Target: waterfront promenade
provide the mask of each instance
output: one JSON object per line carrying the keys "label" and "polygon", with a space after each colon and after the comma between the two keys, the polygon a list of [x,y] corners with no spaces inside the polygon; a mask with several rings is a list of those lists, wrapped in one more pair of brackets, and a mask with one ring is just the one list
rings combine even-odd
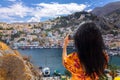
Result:
{"label": "waterfront promenade", "polygon": [[56,76],[57,77],[43,77],[42,80],[69,80],[71,79],[65,76],[61,76],[61,78]]}
{"label": "waterfront promenade", "polygon": [[43,77],[42,80],[61,80],[60,77]]}

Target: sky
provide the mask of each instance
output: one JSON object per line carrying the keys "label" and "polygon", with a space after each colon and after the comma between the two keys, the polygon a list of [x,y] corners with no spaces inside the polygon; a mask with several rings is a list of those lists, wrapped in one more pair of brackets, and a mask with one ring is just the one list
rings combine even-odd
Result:
{"label": "sky", "polygon": [[0,22],[5,22],[9,23],[22,22],[20,23],[27,22],[39,22],[46,21],[46,20],[55,18],[59,16],[68,15],[76,12],[83,11],[83,10],[90,11],[94,9],[96,7],[101,7],[108,3],[113,2],[120,1],[120,0],[0,0]]}

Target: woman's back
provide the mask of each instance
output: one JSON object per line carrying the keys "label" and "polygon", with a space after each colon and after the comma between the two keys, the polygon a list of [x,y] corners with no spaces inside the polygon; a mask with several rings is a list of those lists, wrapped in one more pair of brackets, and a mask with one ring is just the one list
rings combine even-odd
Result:
{"label": "woman's back", "polygon": [[105,47],[101,33],[99,29],[95,23],[93,22],[84,22],[86,23],[82,23],[79,27],[74,36],[74,40],[75,46],[77,52],[70,55],[67,55],[67,50],[65,49],[67,46],[69,42],[69,37],[67,36],[64,41],[63,54],[63,63],[66,68],[72,73],[72,80],[81,80],[79,79],[88,80],[97,80],[99,75],[100,77],[103,73],[104,75],[104,70],[107,65],[107,59],[105,55]]}
{"label": "woman's back", "polygon": [[[64,58],[64,64],[63,64],[66,69],[72,74],[72,76],[71,80],[92,80],[94,79],[90,79],[92,78],[90,76],[86,76],[85,70],[83,65],[81,64],[77,54],[78,53],[74,52],[70,54]],[[95,77],[95,80],[98,80],[99,79],[97,75],[95,74],[97,73],[94,73]],[[108,58],[107,54],[106,56],[105,54],[106,58],[107,60]]]}
{"label": "woman's back", "polygon": [[[72,74],[71,80],[93,80],[89,77],[91,76],[87,76],[86,77],[85,72],[83,68],[83,65],[81,64],[77,55],[78,54],[74,52],[74,53],[69,54],[64,60],[64,65],[67,70]],[[96,74],[96,79],[97,80],[97,79],[98,78]]]}

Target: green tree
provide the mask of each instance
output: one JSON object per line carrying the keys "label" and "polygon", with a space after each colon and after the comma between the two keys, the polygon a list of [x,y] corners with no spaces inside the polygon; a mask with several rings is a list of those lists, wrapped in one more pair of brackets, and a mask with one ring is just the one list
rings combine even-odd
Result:
{"label": "green tree", "polygon": [[18,42],[23,41],[26,39],[24,38],[20,38],[18,41]]}
{"label": "green tree", "polygon": [[120,69],[120,67],[114,64],[110,64],[109,66],[108,64],[108,69],[112,70],[111,71],[111,73],[110,73],[113,79],[114,79],[114,78],[117,74],[117,70]]}
{"label": "green tree", "polygon": [[65,75],[70,77],[71,75],[71,73],[67,70],[65,70],[64,73]]}
{"label": "green tree", "polygon": [[2,38],[3,34],[4,33],[0,32],[0,41],[2,41]]}
{"label": "green tree", "polygon": [[0,25],[0,30],[4,30],[5,29],[1,26]]}
{"label": "green tree", "polygon": [[6,28],[6,30],[13,30],[13,27],[9,27],[11,28]]}

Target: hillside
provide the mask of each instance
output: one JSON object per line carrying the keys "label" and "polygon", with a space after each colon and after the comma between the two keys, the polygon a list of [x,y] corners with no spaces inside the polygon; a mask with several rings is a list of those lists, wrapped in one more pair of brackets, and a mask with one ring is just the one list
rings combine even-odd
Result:
{"label": "hillside", "polygon": [[116,2],[113,2],[106,5],[102,7],[98,7],[94,9],[93,8],[92,14],[95,14],[96,16],[103,17],[109,22],[115,25],[115,27],[120,28],[120,1]]}
{"label": "hillside", "polygon": [[97,7],[94,9],[93,9],[92,13],[98,16],[104,16],[118,9],[120,9],[120,1],[116,2],[113,2],[106,5],[102,7]]}
{"label": "hillside", "polygon": [[118,9],[104,16],[107,17],[108,21],[115,24],[116,27],[120,28],[120,9]]}
{"label": "hillside", "polygon": [[77,12],[71,15],[59,17],[51,21],[56,22],[56,25],[52,26],[52,28],[59,28],[64,27],[65,28],[69,27],[74,30],[75,29],[76,29],[81,22],[91,20],[95,22],[99,27],[103,33],[104,35],[104,33],[108,33],[112,30],[116,28],[116,26],[112,23],[109,22],[106,18],[97,16],[91,13],[89,13],[84,11],[82,12]]}
{"label": "hillside", "polygon": [[43,22],[35,23],[14,23],[10,24],[4,23],[0,23],[0,27],[1,31],[3,28],[3,30],[5,29],[9,30],[9,29],[13,28],[19,31],[23,31],[24,27],[25,28],[27,29],[28,27],[31,31],[34,27],[34,29],[38,28],[38,29],[51,31],[58,30],[61,28],[66,28],[64,29],[69,28],[73,29],[72,30],[72,31],[77,28],[80,23],[84,21],[91,20],[95,22],[95,23],[99,25],[99,29],[100,28],[102,32],[106,33],[115,28],[115,25],[111,23],[106,19],[103,17],[99,17],[95,15],[91,14],[93,13],[90,13],[83,11],[81,12],[77,12],[67,16],[61,16],[54,19]]}
{"label": "hillside", "polygon": [[0,48],[1,46],[0,51],[0,61],[1,59],[0,66],[0,80],[41,80],[42,75],[40,70],[31,63],[29,58],[26,56],[26,57],[21,55],[17,50],[13,50],[11,49],[5,44],[1,42],[0,43]]}
{"label": "hillside", "polygon": [[[58,18],[51,19],[47,21],[42,22],[28,23],[10,23],[12,24],[4,23],[0,22],[0,40],[5,42],[11,45],[11,46],[16,45],[37,45],[37,46],[39,45],[43,47],[49,47],[49,46],[53,47],[58,46],[62,46],[63,40],[63,39],[66,35],[66,34],[74,32],[78,27],[81,22],[91,20],[95,22],[97,24],[101,31],[104,36],[105,33],[105,35],[110,33],[111,34],[116,35],[120,33],[120,27],[119,29],[120,23],[120,18],[119,9],[118,9],[114,11],[102,17],[103,16],[98,16],[92,13],[86,12],[85,11],[79,12],[74,13],[70,15],[57,17]],[[24,41],[24,44],[23,43]],[[18,43],[20,44],[17,44]]]}

